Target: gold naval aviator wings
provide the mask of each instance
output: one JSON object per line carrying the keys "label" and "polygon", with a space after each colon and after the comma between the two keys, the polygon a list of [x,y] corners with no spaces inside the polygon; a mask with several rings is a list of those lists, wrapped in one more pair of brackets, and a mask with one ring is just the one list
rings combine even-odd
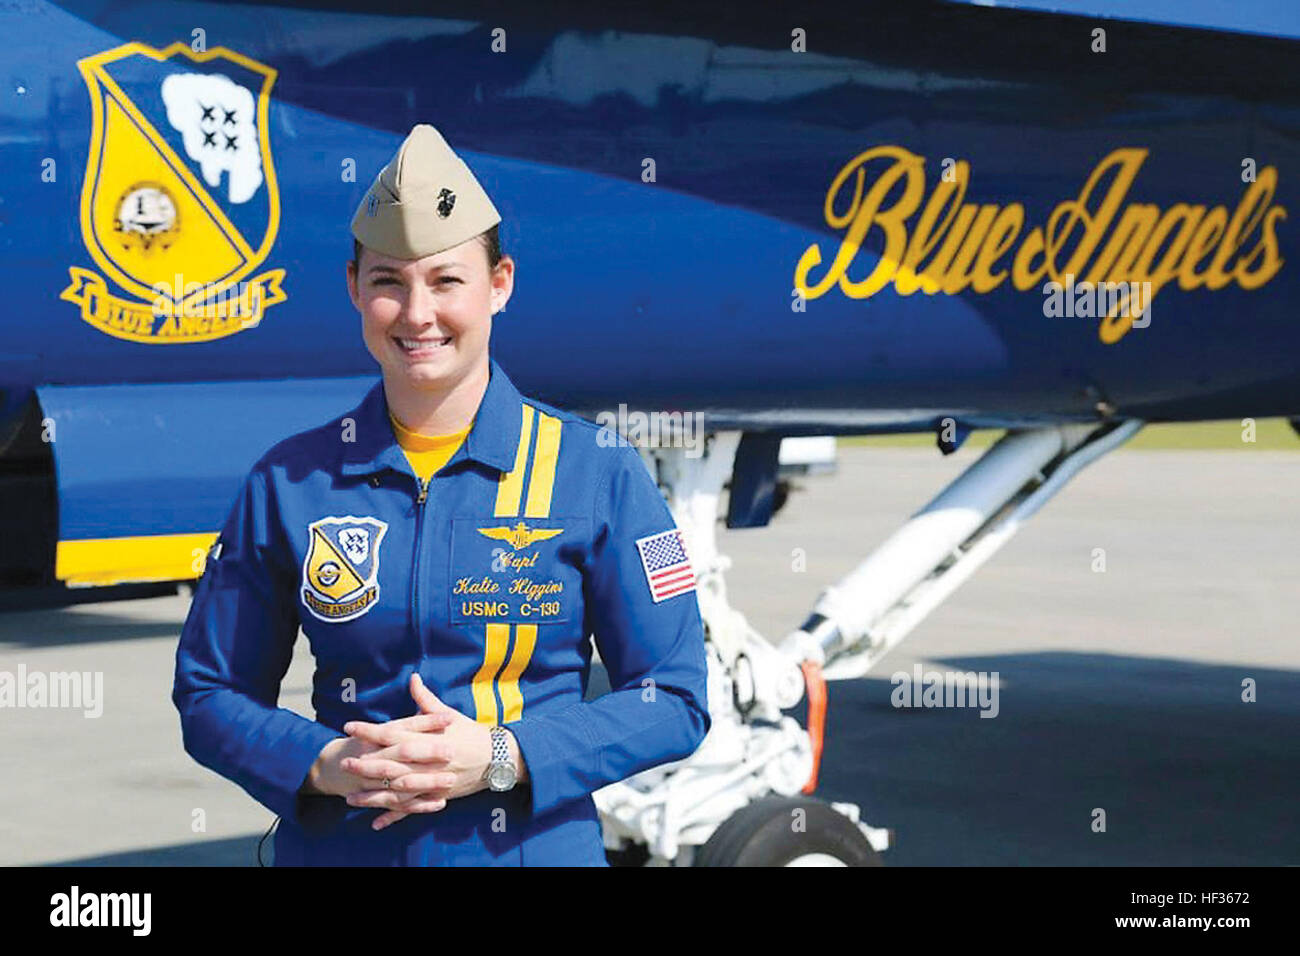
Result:
{"label": "gold naval aviator wings", "polygon": [[530,528],[525,522],[521,521],[512,527],[506,526],[483,528],[478,529],[479,533],[490,539],[506,541],[515,550],[520,550],[527,547],[536,542],[546,540],[563,533],[564,528],[544,529],[538,529]]}

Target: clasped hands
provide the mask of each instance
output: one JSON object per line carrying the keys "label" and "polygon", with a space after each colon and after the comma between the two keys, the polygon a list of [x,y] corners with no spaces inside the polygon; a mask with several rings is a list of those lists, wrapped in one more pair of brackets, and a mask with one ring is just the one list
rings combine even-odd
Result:
{"label": "clasped hands", "polygon": [[[440,701],[423,683],[418,674],[411,674],[410,691],[419,711],[416,715],[381,723],[350,721],[342,728],[347,737],[334,739],[322,749],[303,788],[307,792],[344,796],[350,806],[387,809],[372,822],[373,829],[380,830],[412,813],[437,812],[446,806],[447,801],[488,788],[483,778],[491,757],[490,726],[473,720]],[[522,760],[512,734],[509,747],[521,781],[526,777]]]}

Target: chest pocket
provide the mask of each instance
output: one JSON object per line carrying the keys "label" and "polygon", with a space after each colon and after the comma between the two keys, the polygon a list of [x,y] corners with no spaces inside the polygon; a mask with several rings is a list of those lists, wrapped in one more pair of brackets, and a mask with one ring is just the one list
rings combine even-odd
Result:
{"label": "chest pocket", "polygon": [[519,518],[453,518],[450,563],[450,623],[455,624],[516,623],[543,624],[569,622],[580,612],[581,588],[580,560],[589,544],[591,525],[590,517]]}

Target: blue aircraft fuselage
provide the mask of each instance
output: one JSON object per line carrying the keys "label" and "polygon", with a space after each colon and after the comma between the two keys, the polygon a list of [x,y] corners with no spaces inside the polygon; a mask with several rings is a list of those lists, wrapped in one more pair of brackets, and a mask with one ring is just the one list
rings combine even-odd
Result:
{"label": "blue aircraft fuselage", "polygon": [[[1175,420],[1300,414],[1300,323],[1296,323],[1300,42],[1294,39],[949,4],[830,4],[792,16],[753,5],[679,3],[596,15],[568,5],[438,3],[416,16],[384,2],[316,10],[304,5],[61,2],[0,10],[5,67],[2,261],[7,298],[0,366],[0,446],[38,419],[58,424],[59,542],[210,531],[255,450],[344,408],[377,373],[344,286],[351,214],[412,124],[432,122],[470,165],[502,213],[502,247],[517,263],[514,298],[493,323],[492,352],[527,395],[586,414],[628,407],[702,411],[713,426],[794,434],[924,429],[951,415],[967,427],[1007,427],[1112,416]],[[97,477],[105,457],[136,449],[141,476]]]}

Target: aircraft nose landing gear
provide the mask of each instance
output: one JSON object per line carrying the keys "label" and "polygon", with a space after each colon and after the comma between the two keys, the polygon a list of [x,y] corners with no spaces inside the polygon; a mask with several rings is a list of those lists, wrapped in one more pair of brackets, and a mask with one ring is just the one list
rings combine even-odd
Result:
{"label": "aircraft nose landing gear", "polygon": [[700,867],[832,866],[882,866],[883,862],[853,819],[824,802],[810,797],[782,797],[770,796],[751,803],[735,813],[720,826],[696,855],[693,865]]}

